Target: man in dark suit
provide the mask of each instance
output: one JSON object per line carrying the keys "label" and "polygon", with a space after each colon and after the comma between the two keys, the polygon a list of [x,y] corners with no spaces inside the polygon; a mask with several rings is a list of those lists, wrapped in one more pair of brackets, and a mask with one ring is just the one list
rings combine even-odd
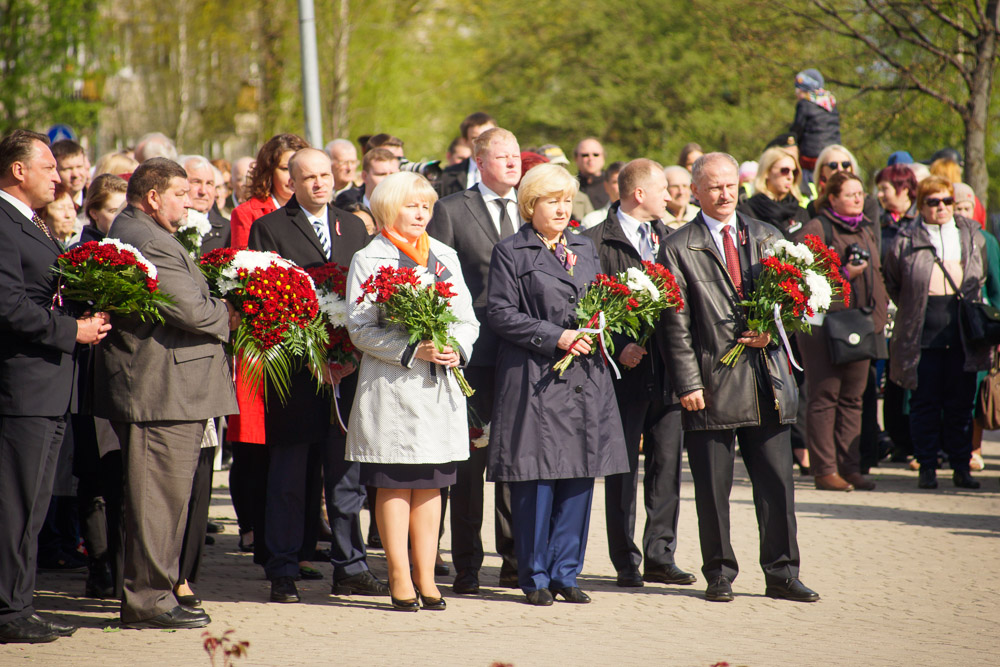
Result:
{"label": "man in dark suit", "polygon": [[240,320],[230,303],[211,296],[203,274],[173,235],[185,217],[189,203],[187,174],[180,165],[166,158],[151,158],[138,167],[130,179],[126,195],[128,204],[112,224],[107,236],[135,247],[156,269],[160,288],[173,302],[159,307],[164,323],[144,322],[132,317],[115,317],[116,328],[95,355],[94,380],[93,415],[110,420],[121,445],[125,475],[124,512],[124,592],[121,609],[122,625],[135,628],[198,628],[211,622],[203,610],[181,606],[173,592],[178,582],[180,554],[191,491],[207,421],[237,409],[230,367],[223,347]]}
{"label": "man in dark suit", "polygon": [[[517,206],[516,186],[521,176],[520,150],[514,134],[501,128],[491,128],[479,135],[473,144],[473,154],[482,181],[468,189],[439,200],[427,229],[429,234],[456,250],[480,326],[480,334],[466,372],[466,377],[476,392],[468,403],[485,425],[492,417],[496,357],[499,342],[485,320],[489,268],[493,247],[501,239],[513,234],[521,224]],[[451,490],[451,518],[453,559],[457,572],[453,588],[459,594],[476,594],[479,589],[479,573],[483,559],[483,547],[480,532],[482,527],[484,476],[487,457],[486,447],[473,450],[468,460],[458,464],[458,480]],[[509,491],[500,483],[495,486],[496,534],[497,547],[503,559],[500,580],[502,586],[517,587],[517,568],[510,522]]]}
{"label": "man in dark suit", "polygon": [[[289,603],[300,600],[294,582],[300,571],[298,554],[308,541],[315,543],[314,523],[318,530],[319,493],[318,476],[322,465],[328,511],[332,529],[331,558],[334,569],[333,595],[389,595],[388,587],[369,572],[359,518],[365,494],[360,484],[360,465],[345,460],[346,438],[337,425],[331,426],[330,395],[318,390],[311,370],[303,369],[293,374],[288,399],[284,404],[270,397],[265,418],[266,438],[270,455],[264,537],[269,555],[264,571],[272,583],[270,601]],[[305,268],[331,262],[347,268],[354,254],[365,245],[369,237],[361,219],[329,204],[333,186],[332,165],[328,153],[308,147],[297,152],[288,163],[294,196],[285,206],[257,220],[250,231],[249,249],[273,251]],[[338,392],[341,415],[346,424],[357,383],[354,365],[316,369]]]}
{"label": "man in dark suit", "polygon": [[[641,347],[637,340],[615,334],[614,340],[619,362],[623,367],[621,379],[613,383],[624,430],[630,468],[629,472],[605,477],[606,524],[610,555],[617,572],[617,585],[621,587],[642,587],[643,580],[671,584],[692,584],[695,576],[677,567],[674,561],[678,517],[682,450],[681,410],[667,380],[664,361],[654,342]],[[640,268],[643,261],[654,261],[659,246],[669,232],[661,220],[666,214],[666,205],[670,198],[662,165],[647,159],[637,159],[625,165],[617,176],[621,201],[612,206],[605,221],[584,233],[596,244],[604,273],[614,275],[633,267]],[[647,518],[642,551],[633,542],[636,507],[640,437],[644,444],[644,495]],[[644,553],[646,562],[643,576],[638,572]]]}
{"label": "man in dark suit", "polygon": [[[444,169],[440,177],[435,184],[435,188],[441,198],[469,189],[481,181],[481,176],[474,155]],[[487,113],[481,112],[476,112],[466,117],[460,125],[460,133],[462,138],[469,146],[473,146],[476,138],[486,131],[497,126],[495,119]]]}
{"label": "man in dark suit", "polygon": [[[760,560],[769,597],[804,602],[819,600],[819,596],[800,582],[789,425],[795,421],[798,395],[784,348],[771,342],[769,335],[748,330],[746,310],[737,303],[751,295],[763,255],[782,235],[775,227],[736,213],[738,194],[738,165],[731,155],[710,152],[694,162],[692,189],[703,207],[695,219],[669,236],[661,246],[661,261],[673,272],[685,303],[684,310],[668,309],[660,320],[658,336],[683,412],[684,439],[695,490],[704,575],[708,581],[706,600],[728,602],[734,598],[731,585],[739,570],[729,536],[729,496],[732,486],[736,438],[751,481],[760,532]],[[738,342],[747,347],[731,367],[718,360]]]}
{"label": "man in dark suit", "polygon": [[399,171],[399,158],[387,148],[377,147],[366,152],[362,162],[361,185],[353,188],[349,188],[336,197],[333,205],[342,210],[357,206],[370,214],[370,207],[369,196],[374,189],[386,176]]}
{"label": "man in dark suit", "polygon": [[33,211],[52,202],[60,176],[46,136],[18,129],[0,140],[0,554],[0,643],[44,643],[74,633],[75,627],[46,621],[36,615],[33,606],[38,537],[51,496],[56,461],[66,428],[66,418],[73,396],[74,354],[76,343],[91,344],[103,339],[110,328],[105,313],[76,319],[65,313],[57,296],[57,279],[51,270],[61,250]]}

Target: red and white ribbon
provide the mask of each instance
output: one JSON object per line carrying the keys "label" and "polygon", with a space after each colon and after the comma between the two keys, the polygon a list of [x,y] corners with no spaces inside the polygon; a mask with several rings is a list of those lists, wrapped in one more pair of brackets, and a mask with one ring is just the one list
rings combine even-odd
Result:
{"label": "red and white ribbon", "polygon": [[794,368],[800,371],[804,370],[796,361],[792,352],[790,345],[781,317],[781,304],[775,302],[773,311],[775,324],[791,364]]}
{"label": "red and white ribbon", "polygon": [[604,332],[606,325],[606,320],[603,311],[598,311],[598,328],[582,328],[578,329],[578,334],[591,333],[596,334],[599,342],[602,355],[607,363],[610,365],[615,375],[616,379],[621,379],[621,375],[608,350],[605,340]]}

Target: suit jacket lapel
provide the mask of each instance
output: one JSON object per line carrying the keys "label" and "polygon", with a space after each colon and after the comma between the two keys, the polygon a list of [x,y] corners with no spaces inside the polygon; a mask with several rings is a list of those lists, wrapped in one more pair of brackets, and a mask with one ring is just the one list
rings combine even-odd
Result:
{"label": "suit jacket lapel", "polygon": [[29,219],[25,219],[24,215],[5,200],[0,199],[0,204],[10,219],[20,225],[23,232],[57,254],[61,254],[63,250]]}
{"label": "suit jacket lapel", "polygon": [[490,241],[494,245],[500,241],[500,237],[486,204],[481,194],[476,186],[465,190],[466,200],[466,204],[473,216],[483,229]]}
{"label": "suit jacket lapel", "polygon": [[[284,208],[294,226],[302,233],[315,249],[324,262],[328,261],[315,231],[309,221],[305,212],[298,204],[294,197],[289,201]],[[330,237],[332,242],[333,237],[332,233]],[[330,218],[328,214],[328,223]]]}
{"label": "suit jacket lapel", "polygon": [[688,244],[689,249],[706,252],[712,257],[726,279],[733,298],[738,301],[740,299],[727,267],[720,254],[710,231],[700,211],[694,222],[686,227],[689,231]]}

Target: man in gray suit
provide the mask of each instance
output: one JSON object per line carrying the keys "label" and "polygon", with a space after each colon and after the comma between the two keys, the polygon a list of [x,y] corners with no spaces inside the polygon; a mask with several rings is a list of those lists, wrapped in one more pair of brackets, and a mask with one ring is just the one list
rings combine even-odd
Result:
{"label": "man in gray suit", "polygon": [[165,158],[153,158],[140,165],[130,178],[127,194],[128,207],[113,222],[108,237],[133,245],[156,267],[161,290],[173,301],[160,309],[166,323],[146,323],[132,318],[114,317],[115,329],[96,354],[94,414],[110,420],[121,443],[125,470],[125,535],[124,592],[121,609],[122,625],[134,628],[201,628],[211,621],[203,610],[180,606],[173,592],[178,576],[179,558],[191,489],[207,419],[237,411],[234,388],[223,345],[240,320],[228,302],[211,297],[204,277],[174,236],[190,204],[186,172],[177,164]]}

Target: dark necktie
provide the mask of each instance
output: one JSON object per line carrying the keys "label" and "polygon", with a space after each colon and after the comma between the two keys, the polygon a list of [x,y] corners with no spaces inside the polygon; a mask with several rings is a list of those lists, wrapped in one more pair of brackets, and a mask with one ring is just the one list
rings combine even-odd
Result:
{"label": "dark necktie", "polygon": [[32,222],[44,233],[46,237],[55,242],[55,240],[53,236],[48,228],[39,216],[35,213],[33,213],[32,218]]}
{"label": "dark necktie", "polygon": [[500,210],[500,238],[503,239],[513,235],[516,231],[513,223],[509,215],[507,205],[510,200],[502,198],[496,200],[498,203]]}
{"label": "dark necktie", "polygon": [[651,238],[651,230],[649,224],[644,223],[640,223],[638,228],[640,233],[640,254],[643,261],[653,261],[655,255]]}
{"label": "dark necktie", "polygon": [[738,252],[730,233],[732,225],[726,225],[722,227],[723,245],[727,269],[740,297],[744,297],[741,272]]}

